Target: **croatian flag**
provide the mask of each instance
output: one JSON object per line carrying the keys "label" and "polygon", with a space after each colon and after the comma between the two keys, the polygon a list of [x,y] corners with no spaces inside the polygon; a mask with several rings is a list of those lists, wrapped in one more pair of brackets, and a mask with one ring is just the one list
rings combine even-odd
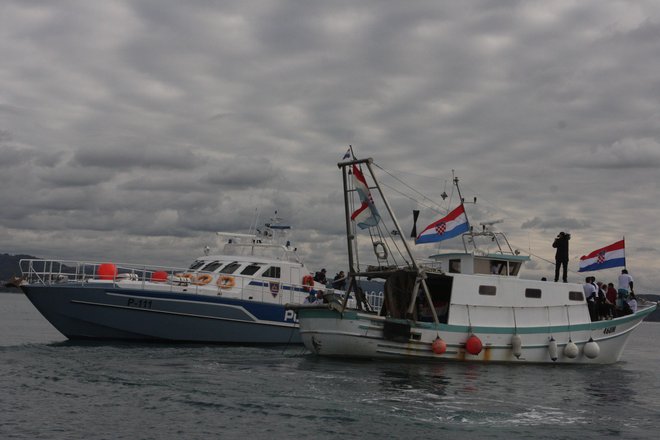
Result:
{"label": "croatian flag", "polygon": [[608,246],[596,250],[587,255],[581,257],[579,264],[579,272],[593,271],[603,269],[622,266],[625,266],[625,244],[624,239]]}
{"label": "croatian flag", "polygon": [[461,204],[447,215],[426,227],[419,235],[416,240],[416,244],[425,243],[436,242],[449,239],[457,236],[469,230],[469,225],[463,204]]}
{"label": "croatian flag", "polygon": [[380,220],[380,216],[375,206],[367,184],[364,175],[356,165],[353,164],[352,171],[354,186],[358,194],[361,201],[361,205],[351,216],[351,220],[355,221],[360,228],[363,229],[377,225]]}

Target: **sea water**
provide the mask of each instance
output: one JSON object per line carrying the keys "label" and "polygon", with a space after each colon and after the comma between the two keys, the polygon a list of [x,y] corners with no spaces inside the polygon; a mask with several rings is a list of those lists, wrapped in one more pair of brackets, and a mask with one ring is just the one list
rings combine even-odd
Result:
{"label": "sea water", "polygon": [[657,439],[660,414],[660,382],[657,371],[660,348],[660,324],[644,322],[631,338],[620,363],[605,366],[513,365],[461,363],[419,363],[341,360],[316,357],[300,346],[256,347],[156,344],[69,342],[44,320],[23,294],[0,294],[0,439],[276,439],[281,438],[344,439],[440,438],[461,439],[601,439],[606,438]]}

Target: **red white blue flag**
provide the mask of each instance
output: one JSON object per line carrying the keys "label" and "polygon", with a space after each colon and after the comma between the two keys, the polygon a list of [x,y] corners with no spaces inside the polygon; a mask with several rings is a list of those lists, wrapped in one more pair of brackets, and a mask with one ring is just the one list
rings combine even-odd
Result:
{"label": "red white blue flag", "polygon": [[580,258],[579,267],[579,272],[593,271],[603,269],[622,266],[625,266],[625,244],[624,240],[620,240],[620,241],[596,250]]}
{"label": "red white blue flag", "polygon": [[351,216],[351,220],[355,221],[360,228],[363,229],[377,225],[380,220],[380,216],[374,204],[370,191],[363,174],[357,166],[353,164],[352,173],[354,185],[361,201],[361,205]]}
{"label": "red white blue flag", "polygon": [[469,225],[463,204],[461,204],[446,216],[432,223],[423,230],[416,239],[416,244],[435,242],[449,239],[457,236],[469,230]]}

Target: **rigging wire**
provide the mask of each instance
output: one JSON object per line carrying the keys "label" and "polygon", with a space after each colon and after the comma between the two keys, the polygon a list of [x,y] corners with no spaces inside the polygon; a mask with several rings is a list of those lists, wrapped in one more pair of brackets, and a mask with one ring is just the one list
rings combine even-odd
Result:
{"label": "rigging wire", "polygon": [[[441,203],[439,203],[422,193],[398,177],[396,176],[386,169],[375,163],[374,162],[374,166],[375,166],[387,174],[391,177],[396,180],[415,193],[432,203],[436,206],[441,206]],[[419,201],[409,196],[406,196],[414,200]]]}

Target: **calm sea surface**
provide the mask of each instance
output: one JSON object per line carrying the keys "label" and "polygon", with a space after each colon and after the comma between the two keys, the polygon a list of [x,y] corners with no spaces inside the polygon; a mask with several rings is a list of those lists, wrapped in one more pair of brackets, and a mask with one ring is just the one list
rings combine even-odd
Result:
{"label": "calm sea surface", "polygon": [[0,439],[167,439],[354,438],[358,439],[425,438],[474,439],[600,439],[604,438],[659,439],[660,415],[660,324],[644,323],[635,333],[624,352],[624,360],[611,366],[562,366],[396,363],[343,361],[314,357],[299,346],[269,348],[221,346],[69,343],[37,311],[22,294],[0,294]]}

